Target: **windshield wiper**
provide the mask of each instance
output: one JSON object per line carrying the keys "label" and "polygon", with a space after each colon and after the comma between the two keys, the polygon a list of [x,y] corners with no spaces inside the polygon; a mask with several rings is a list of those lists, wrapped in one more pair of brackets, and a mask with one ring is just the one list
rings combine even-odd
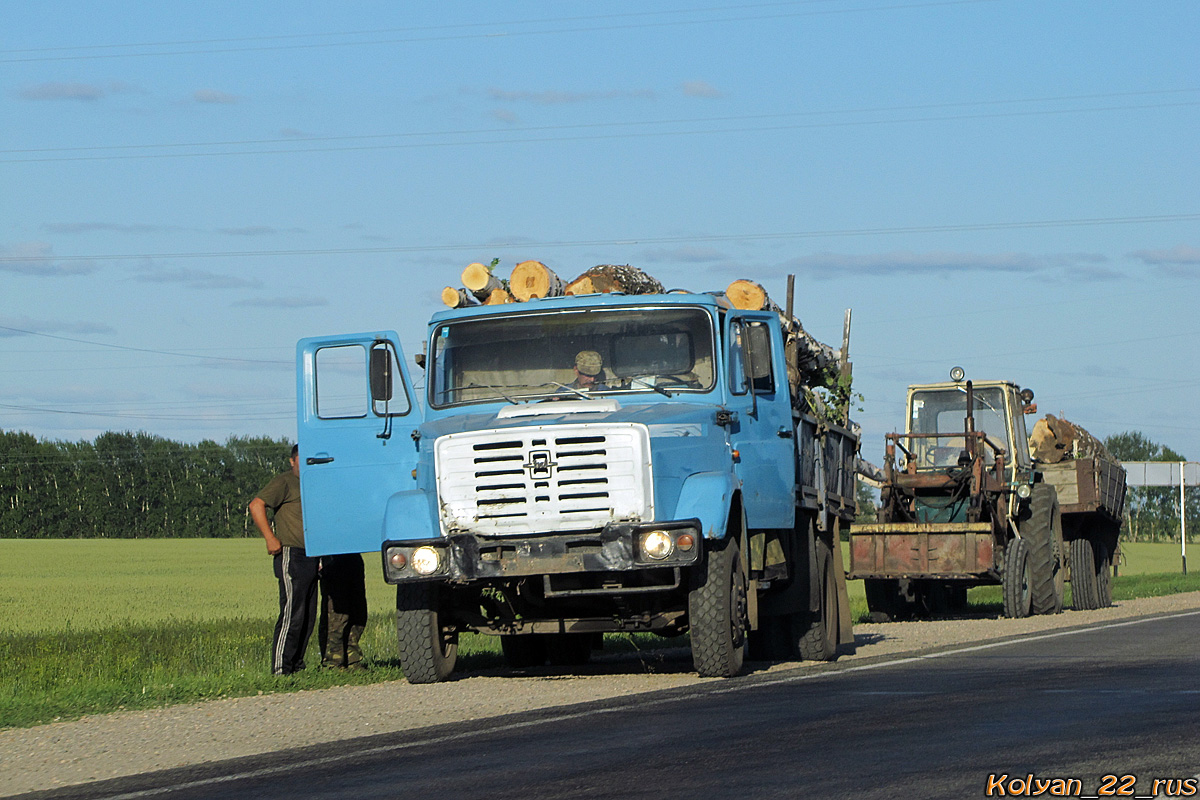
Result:
{"label": "windshield wiper", "polygon": [[553,381],[549,381],[538,385],[540,386],[555,386],[567,391],[573,392],[575,394],[584,399],[593,399],[592,396],[578,388]]}
{"label": "windshield wiper", "polygon": [[637,377],[632,377],[630,380],[631,387],[634,383],[639,383],[646,387],[663,395],[669,398],[673,396],[668,390],[643,378]]}

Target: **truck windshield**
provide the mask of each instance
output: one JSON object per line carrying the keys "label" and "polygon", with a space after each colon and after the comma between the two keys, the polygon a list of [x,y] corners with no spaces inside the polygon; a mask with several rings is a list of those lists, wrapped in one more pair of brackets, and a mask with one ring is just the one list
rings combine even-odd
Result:
{"label": "truck windshield", "polygon": [[498,401],[520,402],[554,398],[573,399],[603,395],[654,392],[670,396],[680,392],[709,392],[714,386],[713,325],[709,312],[699,308],[638,307],[634,308],[574,310],[514,314],[456,321],[441,325],[434,332],[432,358],[427,366],[431,407]]}
{"label": "truck windshield", "polygon": [[[960,453],[965,449],[964,433],[967,395],[964,387],[952,389],[913,392],[909,432],[913,434],[937,434],[937,438],[913,438],[909,442],[919,467],[944,467],[957,465]],[[1004,397],[1000,387],[974,389],[974,413],[975,430],[985,432],[990,441],[1010,453]],[[983,454],[986,462],[994,461],[994,449],[985,446]]]}

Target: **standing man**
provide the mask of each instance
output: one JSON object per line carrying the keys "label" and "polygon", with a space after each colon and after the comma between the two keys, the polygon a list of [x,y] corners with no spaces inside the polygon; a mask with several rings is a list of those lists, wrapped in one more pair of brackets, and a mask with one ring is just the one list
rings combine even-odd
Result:
{"label": "standing man", "polygon": [[[271,662],[274,675],[287,675],[305,668],[304,655],[317,618],[318,558],[308,556],[305,551],[300,496],[298,445],[293,445],[290,457],[290,471],[279,474],[262,489],[249,504],[249,512],[266,543],[267,552],[274,557],[274,571],[279,583],[280,613],[275,626]],[[273,512],[274,530],[267,516],[268,508]]]}

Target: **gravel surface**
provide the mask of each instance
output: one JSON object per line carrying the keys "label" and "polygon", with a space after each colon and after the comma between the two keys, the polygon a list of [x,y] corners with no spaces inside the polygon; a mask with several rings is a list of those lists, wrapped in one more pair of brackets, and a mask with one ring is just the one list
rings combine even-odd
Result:
{"label": "gravel surface", "polygon": [[[221,700],[149,711],[121,712],[31,728],[0,730],[0,796],[10,795],[352,738],[667,689],[716,680],[695,677],[686,650],[651,651],[645,655],[598,656],[595,663],[571,675],[548,669],[516,675],[477,673],[443,684],[414,686],[401,682]],[[1200,608],[1200,591],[1164,597],[1121,602],[1108,609],[1020,619],[974,618],[855,626],[857,653],[840,657],[839,663],[1048,630]],[[750,663],[747,672],[774,673],[811,668],[799,663]]]}

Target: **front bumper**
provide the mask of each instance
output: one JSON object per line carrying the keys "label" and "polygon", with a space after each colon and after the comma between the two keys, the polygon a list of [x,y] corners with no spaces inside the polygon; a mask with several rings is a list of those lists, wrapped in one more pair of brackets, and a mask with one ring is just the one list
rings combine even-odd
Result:
{"label": "front bumper", "polygon": [[[702,548],[700,520],[690,519],[661,523],[634,524],[630,523],[611,524],[598,531],[555,533],[527,536],[482,536],[463,532],[430,539],[384,541],[382,552],[385,581],[394,584],[413,581],[437,580],[461,583],[482,580],[558,574],[627,572],[654,569],[688,567],[699,561]],[[654,532],[663,532],[673,543],[669,553],[659,558],[650,557],[644,542]],[[419,573],[415,567],[419,563],[427,567],[435,557],[436,569]]]}

